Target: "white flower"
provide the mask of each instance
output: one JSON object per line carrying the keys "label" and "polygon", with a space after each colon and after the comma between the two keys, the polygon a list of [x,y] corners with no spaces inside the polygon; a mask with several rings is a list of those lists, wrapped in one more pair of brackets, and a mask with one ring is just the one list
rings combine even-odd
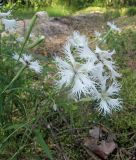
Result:
{"label": "white flower", "polygon": [[37,73],[41,73],[43,68],[42,67],[37,60],[32,62],[31,62],[29,66],[29,68],[33,70]]}
{"label": "white flower", "polygon": [[19,55],[15,53],[14,55],[13,53],[13,59],[20,61],[22,63],[27,66],[31,69],[35,71],[37,73],[41,73],[43,68],[42,69],[42,65],[41,67],[39,63],[36,59],[36,61],[32,61],[32,59],[33,59],[31,55],[24,54],[20,57]]}
{"label": "white flower", "polygon": [[93,76],[91,75],[91,71],[95,69],[95,65],[94,64],[89,62],[83,63],[77,62],[71,53],[70,48],[67,47],[71,45],[66,45],[65,60],[60,59],[62,58],[57,57],[56,56],[55,61],[57,65],[59,72],[58,71],[59,79],[57,82],[57,86],[58,84],[59,88],[65,87],[69,87],[70,89],[70,95],[78,99],[80,99],[81,95],[85,95],[90,94],[92,95],[96,93],[93,92],[96,92],[95,83],[94,79],[93,81]]}
{"label": "white flower", "polygon": [[11,12],[10,10],[6,13],[0,13],[0,18],[4,18],[8,16],[10,16]]}
{"label": "white flower", "polygon": [[68,45],[70,45],[64,48],[69,48],[65,50],[69,50],[68,49],[70,50],[67,52],[71,52],[71,48],[74,48],[72,47],[76,48],[76,51],[75,51],[77,55],[78,56],[82,59],[89,61],[87,60],[89,60],[93,62],[97,61],[97,57],[96,56],[93,52],[88,46],[88,41],[86,37],[87,36],[81,35],[80,34],[78,31],[74,31],[72,36],[70,36],[68,40]]}
{"label": "white flower", "polygon": [[95,53],[87,46],[86,47],[80,48],[78,49],[77,53],[80,57],[81,59],[90,60],[88,61],[96,62],[98,60]]}
{"label": "white flower", "polygon": [[109,113],[107,114],[111,113],[112,110],[119,110],[121,107],[122,103],[121,99],[117,98],[114,97],[117,97],[119,94],[120,86],[116,81],[112,83],[112,85],[108,87],[107,84],[107,77],[103,78],[103,79],[100,85],[100,93],[98,93],[97,98],[97,100],[99,104],[99,110],[105,114]]}
{"label": "white flower", "polygon": [[121,77],[121,74],[120,74],[116,71],[117,67],[116,67],[114,62],[106,60],[104,62],[105,67],[106,65],[108,69],[111,73],[111,77],[112,79],[116,79],[116,77]]}
{"label": "white flower", "polygon": [[83,96],[90,96],[91,99],[97,101],[99,105],[99,110],[104,112],[104,114],[111,113],[112,109],[117,110],[121,108],[122,101],[118,98],[120,87],[120,86],[115,80],[115,78],[120,76],[120,74],[116,72],[116,67],[112,57],[115,52],[115,51],[102,50],[98,47],[96,45],[96,49],[94,53],[90,48],[89,48],[87,39],[86,37],[79,34],[79,32],[74,32],[72,36],[68,39],[67,43],[64,47],[64,56],[63,58],[57,57],[55,57],[55,62],[57,66],[58,70],[58,79],[56,83],[59,88],[60,89],[66,86],[66,90],[69,91],[69,96],[73,98],[78,100]]}
{"label": "white flower", "polygon": [[32,60],[32,56],[31,55],[23,54],[22,57],[23,61],[21,62],[25,64],[30,64]]}
{"label": "white flower", "polygon": [[99,60],[103,63],[104,67],[105,65],[111,73],[111,78],[114,79],[117,77],[118,77],[122,76],[118,73],[117,74],[116,68],[118,67],[116,67],[114,62],[112,60],[112,55],[115,54],[115,50],[114,50],[111,52],[104,50],[102,50],[98,47],[96,47],[95,53],[99,55],[98,56]]}
{"label": "white flower", "polygon": [[99,110],[105,114],[110,114],[112,110],[119,110],[121,107],[122,102],[121,101],[119,98],[114,99],[114,98],[107,97],[107,98],[106,100],[106,96],[103,100],[103,98],[101,98],[99,106]]}
{"label": "white flower", "polygon": [[10,20],[6,19],[3,18],[2,20],[2,24],[3,23],[5,27],[5,31],[12,32],[14,32],[17,26],[17,23],[15,19]]}
{"label": "white flower", "polygon": [[115,80],[110,87],[109,85],[108,91],[107,89],[107,92],[109,96],[118,95],[119,91],[120,91],[121,87]]}
{"label": "white flower", "polygon": [[21,57],[16,53],[13,54],[13,59],[18,60],[25,65],[27,65],[31,63],[32,57],[31,55],[23,54]]}
{"label": "white flower", "polygon": [[65,59],[71,63],[72,63],[73,66],[75,64],[75,60],[72,54],[71,53],[71,45],[68,41],[64,46],[63,51],[65,52],[63,52],[65,55]]}
{"label": "white flower", "polygon": [[115,31],[119,31],[120,33],[121,29],[117,27],[114,23],[113,21],[113,23],[109,22],[107,22],[107,24],[111,29]]}
{"label": "white flower", "polygon": [[77,48],[81,47],[82,48],[86,46],[88,46],[88,41],[86,36],[82,35],[79,35],[81,34],[77,31],[74,31],[72,36],[69,37],[69,41],[73,47]]}
{"label": "white flower", "polygon": [[102,77],[103,77],[103,74],[105,71],[103,67],[103,64],[99,62],[99,63],[95,65],[95,69],[93,71],[92,69],[92,74],[95,79],[99,82],[100,82]]}
{"label": "white flower", "polygon": [[115,50],[114,50],[111,52],[110,52],[106,50],[101,50],[97,45],[96,48],[95,53],[97,53],[99,58],[101,61],[108,60],[112,60],[112,57],[114,53],[115,55]]}

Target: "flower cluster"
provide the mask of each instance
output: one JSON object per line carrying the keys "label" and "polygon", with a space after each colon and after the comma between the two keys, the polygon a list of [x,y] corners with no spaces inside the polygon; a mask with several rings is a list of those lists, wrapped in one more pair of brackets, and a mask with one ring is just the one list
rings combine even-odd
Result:
{"label": "flower cluster", "polygon": [[[23,35],[20,35],[17,31],[17,26],[18,28],[17,21],[14,19],[7,19],[7,17],[11,16],[11,11],[6,12],[8,13],[0,13],[0,17],[1,21],[4,26],[5,32],[2,33],[2,37],[10,35],[11,34],[15,35],[14,36],[16,39],[17,44],[20,43],[20,44],[22,43],[23,48],[24,46],[23,47],[24,43],[23,45],[24,41],[26,43],[29,38],[33,40],[32,41],[31,44],[27,44],[29,43],[25,44],[28,45],[27,48],[35,46],[39,44],[44,38],[45,37],[41,36],[37,38],[30,32],[30,36],[29,34],[27,41]],[[33,59],[31,55],[23,54],[22,53],[21,51],[20,55],[21,55],[20,57],[17,53],[13,54],[13,59],[14,59],[22,63],[26,66],[29,67],[29,68],[37,73],[41,73],[42,69],[42,65],[41,67],[38,60],[33,61]],[[16,34],[12,34],[14,33],[16,33]],[[15,36],[18,35],[18,37]],[[40,13],[42,13],[41,11]]]}
{"label": "flower cluster", "polygon": [[35,71],[37,73],[41,73],[42,71],[42,66],[40,65],[38,60],[33,61],[33,57],[31,55],[23,54],[21,57],[16,53],[13,54],[13,59],[14,59],[22,63],[26,66],[30,68],[30,69]]}
{"label": "flower cluster", "polygon": [[55,62],[57,66],[58,70],[58,79],[56,82],[56,84],[60,89],[66,87],[69,92],[69,96],[73,98],[78,100],[82,98],[83,97],[91,97],[91,99],[96,101],[98,106],[99,110],[106,114],[106,113],[110,113],[113,109],[115,110],[120,109],[122,102],[120,98],[118,98],[120,89],[120,86],[118,82],[117,83],[117,78],[121,76],[117,71],[117,68],[114,61],[113,60],[113,54],[115,54],[115,51],[109,52],[111,51],[100,49],[97,45],[95,50],[90,49],[88,45],[88,40],[84,35],[80,35],[80,33],[75,31],[74,31],[72,36],[69,37],[65,45],[63,50],[64,52],[64,57],[62,58],[58,57],[55,57]]}

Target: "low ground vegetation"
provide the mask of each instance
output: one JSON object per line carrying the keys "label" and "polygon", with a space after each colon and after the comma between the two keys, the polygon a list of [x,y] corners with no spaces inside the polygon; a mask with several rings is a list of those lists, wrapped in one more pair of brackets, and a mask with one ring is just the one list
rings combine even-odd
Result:
{"label": "low ground vegetation", "polygon": [[[3,29],[1,26],[1,33],[0,64],[0,143],[0,160],[11,160],[18,159],[23,160],[52,159],[68,159],[72,160],[99,159],[90,150],[88,151],[84,144],[87,137],[89,137],[89,130],[95,127],[100,128],[104,131],[103,137],[100,138],[103,140],[107,139],[108,135],[115,134],[111,137],[118,146],[110,156],[109,160],[135,159],[136,155],[136,148],[135,144],[136,138],[136,76],[136,66],[135,62],[136,58],[136,32],[133,27],[127,28],[120,32],[111,31],[106,38],[103,47],[111,50],[115,49],[117,54],[114,57],[119,67],[119,71],[123,77],[118,79],[122,86],[120,95],[123,100],[123,108],[119,111],[108,115],[98,114],[98,112],[95,108],[95,102],[86,100],[77,102],[67,98],[67,93],[63,92],[58,92],[54,86],[54,76],[57,71],[52,57],[37,55],[33,52],[33,47],[37,47],[42,40],[41,34],[36,37],[30,34],[32,30],[33,22],[35,21],[34,17],[31,25],[26,33],[26,39],[21,42],[18,34],[10,34],[10,36],[5,32],[2,33]],[[24,62],[23,53],[28,53],[36,59],[32,61],[30,57],[26,57],[31,61]],[[33,68],[32,62],[38,62],[42,67]],[[16,53],[20,53],[23,59],[19,62],[19,57],[15,57]],[[90,41],[96,41],[96,37],[90,37]],[[22,63],[27,67],[21,71]],[[13,11],[14,15],[17,11]],[[25,18],[24,14],[22,18]]]}

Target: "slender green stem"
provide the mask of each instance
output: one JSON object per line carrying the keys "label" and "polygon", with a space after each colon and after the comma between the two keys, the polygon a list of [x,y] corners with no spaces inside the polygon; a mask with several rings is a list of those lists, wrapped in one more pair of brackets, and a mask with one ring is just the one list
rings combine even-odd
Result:
{"label": "slender green stem", "polygon": [[11,81],[4,89],[1,94],[3,94],[14,82],[14,81],[18,80],[17,79],[26,67],[26,65],[23,65],[19,71],[18,71],[16,75]]}
{"label": "slender green stem", "polygon": [[10,158],[8,159],[10,160],[14,160],[16,157],[20,152],[21,151],[23,150],[26,145],[24,145],[20,147],[19,148],[15,154]]}
{"label": "slender green stem", "polygon": [[29,122],[26,122],[26,123],[22,125],[12,132],[8,137],[3,140],[4,141],[0,143],[0,149],[1,149],[4,143],[11,137],[13,136],[11,135],[13,135],[20,129],[26,126]]}
{"label": "slender green stem", "polygon": [[102,39],[98,44],[99,45],[106,39],[112,30],[111,28]]}
{"label": "slender green stem", "polygon": [[30,23],[28,30],[26,34],[25,39],[20,52],[19,57],[20,58],[26,44],[29,39],[29,37],[31,33],[32,30],[37,18],[37,15],[34,15]]}
{"label": "slender green stem", "polygon": [[45,39],[43,35],[42,37],[38,38],[38,39],[26,48],[31,49],[35,47],[39,44]]}

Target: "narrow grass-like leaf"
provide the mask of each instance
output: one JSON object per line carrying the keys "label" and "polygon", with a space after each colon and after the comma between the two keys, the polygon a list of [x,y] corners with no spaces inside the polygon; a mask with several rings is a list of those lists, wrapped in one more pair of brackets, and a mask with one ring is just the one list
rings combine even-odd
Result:
{"label": "narrow grass-like leaf", "polygon": [[37,139],[38,142],[44,151],[47,156],[50,160],[53,160],[53,155],[52,157],[51,151],[48,146],[45,142],[41,133],[40,130],[36,129],[35,130],[35,135]]}
{"label": "narrow grass-like leaf", "polygon": [[40,38],[35,41],[35,42],[28,46],[28,49],[31,49],[35,47],[41,43],[45,38],[46,37],[42,36]]}
{"label": "narrow grass-like leaf", "polygon": [[27,31],[24,42],[22,46],[20,56],[28,40],[32,30],[37,18],[37,15],[34,15],[31,20],[30,24]]}
{"label": "narrow grass-like leaf", "polygon": [[17,151],[9,160],[16,160],[16,157],[21,151],[22,150],[24,149],[25,145],[24,145],[20,147]]}
{"label": "narrow grass-like leaf", "polygon": [[28,122],[26,123],[22,125],[21,125],[17,128],[7,137],[3,140],[4,141],[0,143],[0,149],[1,149],[4,143],[10,138],[20,129],[24,127],[27,127],[25,126],[29,123]]}
{"label": "narrow grass-like leaf", "polygon": [[19,71],[18,71],[16,75],[11,81],[4,89],[1,94],[2,94],[15,82],[13,81],[17,81],[16,80],[20,75],[26,67],[24,64]]}
{"label": "narrow grass-like leaf", "polygon": [[14,124],[9,126],[3,129],[6,131],[14,129],[17,129],[23,126],[25,124],[21,123],[19,124]]}

